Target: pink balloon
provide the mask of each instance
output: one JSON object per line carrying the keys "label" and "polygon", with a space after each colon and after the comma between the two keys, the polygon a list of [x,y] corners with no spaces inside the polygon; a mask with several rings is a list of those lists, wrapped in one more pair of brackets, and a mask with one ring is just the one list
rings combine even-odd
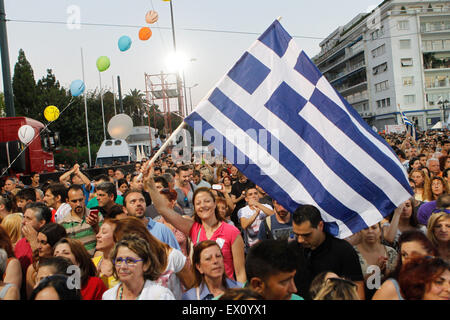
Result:
{"label": "pink balloon", "polygon": [[151,11],[147,12],[145,19],[147,23],[152,24],[156,22],[157,22],[158,18],[158,13],[156,11],[150,10]]}

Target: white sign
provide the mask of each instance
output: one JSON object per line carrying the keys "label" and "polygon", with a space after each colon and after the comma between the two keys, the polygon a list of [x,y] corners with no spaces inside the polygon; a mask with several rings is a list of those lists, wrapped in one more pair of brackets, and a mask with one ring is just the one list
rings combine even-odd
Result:
{"label": "white sign", "polygon": [[385,125],[385,132],[386,134],[395,133],[402,133],[406,131],[406,126],[404,125]]}

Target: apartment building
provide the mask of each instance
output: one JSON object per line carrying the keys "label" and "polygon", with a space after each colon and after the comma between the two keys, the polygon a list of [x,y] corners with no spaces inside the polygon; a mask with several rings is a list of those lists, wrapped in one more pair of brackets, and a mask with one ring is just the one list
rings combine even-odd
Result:
{"label": "apartment building", "polygon": [[403,111],[422,130],[430,128],[437,122],[443,119],[447,120],[450,112],[450,1],[422,1],[386,0],[370,13],[361,13],[345,25],[339,27],[320,43],[321,52],[312,59],[329,81],[371,126],[376,126],[378,130],[383,130],[386,124],[402,124],[399,112]]}

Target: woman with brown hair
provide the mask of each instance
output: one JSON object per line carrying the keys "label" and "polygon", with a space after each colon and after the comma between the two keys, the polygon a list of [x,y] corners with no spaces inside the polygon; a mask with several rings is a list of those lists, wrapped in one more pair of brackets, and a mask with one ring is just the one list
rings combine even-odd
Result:
{"label": "woman with brown hair", "polygon": [[161,274],[160,264],[157,257],[151,247],[150,243],[136,233],[132,233],[127,235],[117,242],[111,255],[111,257],[114,262],[114,276],[120,280],[119,284],[108,290],[103,295],[103,300],[175,300],[174,296],[170,290],[160,285],[155,282]]}
{"label": "woman with brown hair", "polygon": [[420,257],[420,256],[413,259],[403,266],[399,275],[399,284],[405,300],[450,300],[450,265],[445,261],[443,259],[430,256]]}
{"label": "woman with brown hair", "polygon": [[161,195],[156,188],[153,178],[153,167],[144,173],[144,180],[156,209],[168,222],[185,234],[189,236],[194,245],[205,240],[215,240],[221,249],[224,257],[225,269],[226,275],[231,279],[235,279],[244,284],[246,280],[245,266],[244,243],[240,231],[235,227],[224,222],[217,209],[214,195],[209,188],[200,188],[196,189],[193,196],[194,214],[194,220],[189,220],[182,217],[177,213],[171,209],[166,198]]}
{"label": "woman with brown hair", "polygon": [[414,230],[403,232],[399,239],[399,254],[397,260],[396,266],[393,272],[386,276],[387,279],[382,283],[381,287],[377,290],[372,299],[373,300],[404,300],[404,297],[400,289],[398,280],[400,271],[403,265],[407,263],[416,256],[434,256],[437,254],[437,250],[423,232]]}
{"label": "woman with brown hair", "polygon": [[96,253],[92,260],[97,269],[98,275],[103,281],[105,285],[108,289],[113,287],[119,282],[113,275],[113,263],[110,256],[115,244],[114,236],[114,232],[120,220],[110,218],[106,218],[103,223],[96,235]]}
{"label": "woman with brown hair", "polygon": [[155,281],[159,284],[171,290],[177,300],[181,298],[184,288],[190,289],[193,284],[193,276],[192,271],[186,263],[186,258],[181,251],[170,247],[169,245],[160,241],[153,236],[139,219],[134,217],[129,217],[119,221],[114,232],[114,241],[120,241],[126,234],[135,233],[147,241],[153,254],[157,257],[157,262],[154,262],[154,267],[159,271],[160,275]]}
{"label": "woman with brown hair", "polygon": [[437,200],[440,195],[444,194],[448,194],[448,185],[444,178],[437,176],[436,176],[432,178],[431,177],[429,186],[427,188],[424,193],[425,195],[425,199],[429,200],[430,201]]}
{"label": "woman with brown hair", "polygon": [[437,249],[441,258],[447,261],[450,261],[450,215],[443,211],[441,212],[433,213],[428,221],[427,230],[427,237],[433,244]]}
{"label": "woman with brown hair", "polygon": [[31,297],[30,296],[36,284],[36,276],[38,268],[39,260],[47,257],[51,257],[53,252],[53,246],[61,239],[67,236],[66,229],[62,225],[55,223],[47,223],[38,230],[38,234],[37,238],[38,246],[34,253],[35,257],[33,263],[28,267],[26,275],[26,289],[27,297]]}
{"label": "woman with brown hair", "polygon": [[233,288],[242,287],[242,284],[228,278],[225,273],[224,262],[223,255],[217,242],[210,240],[207,240],[200,242],[194,247],[193,260],[193,266],[195,278],[195,283],[194,287],[183,294],[183,300],[211,300],[222,295],[227,288]]}
{"label": "woman with brown hair", "polygon": [[79,240],[68,238],[63,238],[55,244],[53,251],[53,255],[68,258],[75,266],[79,267],[81,275],[81,292],[82,300],[101,300],[103,294],[107,289],[103,281],[97,276],[97,270],[91,259],[90,255],[83,245]]}
{"label": "woman with brown hair", "polygon": [[426,199],[425,191],[429,186],[430,183],[428,175],[422,170],[420,169],[413,169],[409,174],[409,178],[411,178],[415,183],[415,199],[419,201],[431,201]]}

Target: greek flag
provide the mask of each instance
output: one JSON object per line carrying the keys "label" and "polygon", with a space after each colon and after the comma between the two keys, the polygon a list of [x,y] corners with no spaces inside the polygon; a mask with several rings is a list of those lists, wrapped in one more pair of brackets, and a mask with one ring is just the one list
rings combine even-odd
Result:
{"label": "greek flag", "polygon": [[333,88],[308,57],[296,44],[279,22],[275,21],[243,55],[231,69],[205,97],[185,120],[251,180],[261,187],[288,210],[293,213],[300,204],[311,204],[319,209],[329,232],[341,238],[347,237],[380,221],[413,194],[402,166],[392,149]]}
{"label": "greek flag", "polygon": [[407,132],[412,136],[415,141],[416,139],[416,131],[415,126],[407,117],[403,111],[401,111],[401,113],[403,124],[405,124]]}

